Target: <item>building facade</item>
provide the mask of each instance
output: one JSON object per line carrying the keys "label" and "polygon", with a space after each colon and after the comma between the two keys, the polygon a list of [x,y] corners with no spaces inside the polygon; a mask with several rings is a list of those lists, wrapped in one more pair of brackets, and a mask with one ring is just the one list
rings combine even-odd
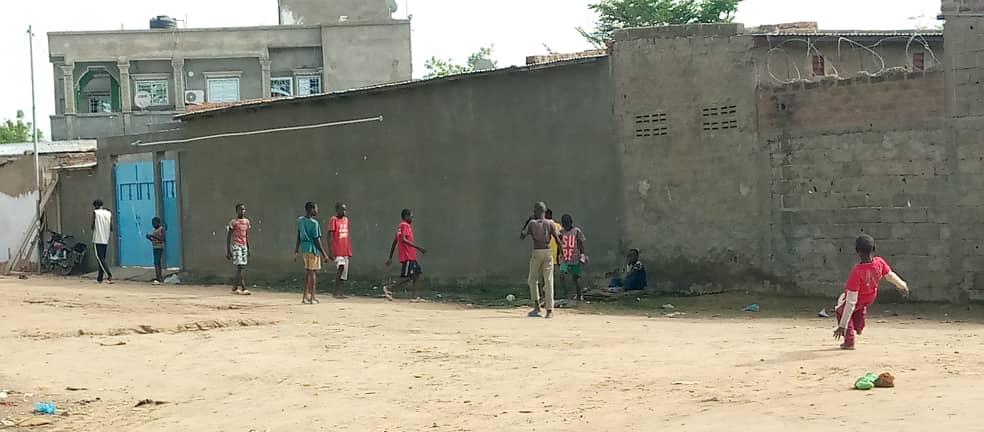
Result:
{"label": "building facade", "polygon": [[[173,115],[185,112],[189,105],[230,102],[238,100],[315,94],[411,79],[410,25],[408,20],[393,20],[385,2],[374,9],[356,0],[280,0],[280,17],[305,13],[280,26],[195,29],[170,28],[139,30],[60,32],[49,33],[49,52],[54,74],[56,113],[51,117],[52,139],[94,138],[141,133],[173,127]],[[318,4],[330,5],[319,12]]]}

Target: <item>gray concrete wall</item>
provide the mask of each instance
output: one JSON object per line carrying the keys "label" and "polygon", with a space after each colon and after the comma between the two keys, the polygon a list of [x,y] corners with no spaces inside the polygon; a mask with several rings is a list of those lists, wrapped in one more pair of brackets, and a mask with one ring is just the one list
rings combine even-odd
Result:
{"label": "gray concrete wall", "polygon": [[859,72],[877,73],[884,69],[902,68],[912,71],[912,54],[917,53],[924,53],[924,66],[927,71],[942,70],[942,62],[944,50],[941,38],[930,38],[928,51],[922,44],[923,39],[916,39],[910,44],[909,37],[871,38],[856,38],[851,40],[866,46],[872,46],[872,50],[880,56],[881,60],[866,50],[846,41],[839,42],[837,37],[798,38],[788,37],[781,38],[757,36],[753,53],[762,82],[771,85],[776,85],[801,79],[806,80],[816,80],[822,78],[813,75],[812,56],[817,54],[814,50],[807,55],[807,39],[825,59],[825,77],[855,78]]}
{"label": "gray concrete wall", "polygon": [[959,279],[960,286],[971,299],[984,300],[984,218],[984,196],[980,192],[984,184],[984,160],[981,156],[984,152],[984,95],[980,91],[984,68],[979,59],[984,47],[981,31],[984,27],[984,0],[943,0],[942,9],[946,18],[945,31],[946,54],[945,59],[945,99],[949,165],[954,174],[948,188],[946,195],[954,204],[946,215],[953,225],[953,236],[950,242],[957,258],[950,261],[949,271]]}
{"label": "gray concrete wall", "polygon": [[622,191],[625,204],[624,235],[625,246],[641,248],[651,274],[650,284],[665,290],[718,290],[725,286],[759,288],[770,281],[767,272],[771,267],[769,248],[770,185],[768,153],[762,150],[757,136],[756,93],[757,78],[752,58],[753,38],[739,35],[740,25],[696,25],[618,31],[613,49],[614,124],[622,166]]}
{"label": "gray concrete wall", "polygon": [[571,213],[586,232],[595,275],[620,260],[621,195],[617,192],[620,179],[611,127],[609,66],[606,58],[524,72],[499,71],[480,76],[423,83],[338,96],[272,104],[254,110],[238,109],[190,120],[185,125],[189,137],[383,115],[385,122],[215,140],[182,146],[180,158],[184,263],[189,271],[222,275],[229,265],[224,257],[224,229],[237,202],[246,202],[253,220],[251,269],[266,273],[297,272],[299,264],[291,262],[296,220],[307,200],[320,202],[323,220],[330,217],[334,201],[347,201],[351,211],[354,254],[353,271],[359,278],[378,281],[395,273],[383,266],[402,207],[415,210],[417,241],[431,252],[421,259],[427,275],[440,281],[508,283],[524,287],[530,244],[517,238],[535,200],[545,200],[558,214]]}
{"label": "gray concrete wall", "polygon": [[327,91],[359,88],[384,83],[408,81],[412,78],[412,67],[410,33],[410,25],[408,20],[387,25],[370,25],[362,27],[336,26],[338,27],[324,27],[322,45],[325,57],[325,87]]}
{"label": "gray concrete wall", "polygon": [[63,58],[65,63],[100,60],[115,62],[118,58],[139,59],[203,58],[216,57],[258,57],[265,52],[266,47],[316,47],[321,45],[321,32],[319,26],[292,26],[288,27],[254,27],[199,29],[161,30],[96,31],[84,32],[54,32],[48,34],[50,57]]}
{"label": "gray concrete wall", "polygon": [[278,0],[278,6],[281,25],[335,24],[341,21],[343,16],[349,21],[383,21],[390,20],[392,16],[387,4],[387,0]]}
{"label": "gray concrete wall", "polygon": [[271,77],[289,77],[293,76],[293,71],[300,69],[309,70],[316,70],[323,67],[323,54],[321,48],[309,47],[311,48],[272,48],[269,50],[271,65]]}
{"label": "gray concrete wall", "polygon": [[943,77],[941,72],[923,74],[892,73],[881,77],[761,88],[759,109],[761,145],[770,151],[772,164],[772,194],[775,228],[773,235],[774,273],[795,282],[789,286],[791,292],[833,296],[843,289],[844,278],[857,259],[853,252],[853,241],[862,231],[875,237],[879,252],[913,287],[914,300],[954,300],[960,298],[959,282],[947,268],[954,252],[949,246],[953,233],[943,213],[951,204],[945,197],[951,174],[943,117]]}

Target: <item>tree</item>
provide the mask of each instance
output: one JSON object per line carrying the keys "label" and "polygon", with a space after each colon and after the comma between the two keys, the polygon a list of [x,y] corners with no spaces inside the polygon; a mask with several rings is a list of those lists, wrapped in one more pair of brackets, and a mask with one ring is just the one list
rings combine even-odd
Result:
{"label": "tree", "polygon": [[491,68],[497,67],[498,62],[492,59],[494,46],[480,48],[479,50],[468,57],[466,64],[463,65],[455,63],[453,59],[440,59],[436,57],[432,57],[425,62],[425,67],[428,71],[424,78],[431,78],[477,71]]}
{"label": "tree", "polygon": [[[8,119],[0,124],[0,144],[13,143],[28,142],[32,141],[31,131],[33,126],[30,122],[24,122],[24,111],[18,110],[16,116],[16,121]],[[43,136],[41,131],[37,129],[38,139],[41,140]]]}
{"label": "tree", "polygon": [[586,39],[597,47],[603,47],[607,41],[611,40],[615,31],[623,28],[657,26],[675,24],[731,22],[741,0],[600,0],[593,4],[588,7],[600,15],[594,30],[589,32],[581,28],[576,28]]}

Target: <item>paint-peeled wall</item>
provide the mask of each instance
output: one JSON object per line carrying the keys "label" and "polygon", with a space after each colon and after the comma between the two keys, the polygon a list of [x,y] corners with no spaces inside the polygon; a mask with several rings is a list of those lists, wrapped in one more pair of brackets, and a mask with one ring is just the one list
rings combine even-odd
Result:
{"label": "paint-peeled wall", "polygon": [[8,263],[18,251],[29,231],[36,212],[36,202],[39,197],[35,187],[33,171],[34,165],[33,159],[29,157],[21,157],[14,159],[0,161],[0,228],[0,264]]}

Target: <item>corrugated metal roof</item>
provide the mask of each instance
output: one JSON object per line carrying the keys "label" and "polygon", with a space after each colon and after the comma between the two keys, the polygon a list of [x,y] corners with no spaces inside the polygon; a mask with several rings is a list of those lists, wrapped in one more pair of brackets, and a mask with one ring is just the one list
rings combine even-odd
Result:
{"label": "corrugated metal roof", "polygon": [[[97,140],[65,140],[67,141],[43,142],[38,142],[38,154],[69,153],[95,152],[97,147]],[[0,156],[19,156],[33,153],[33,143],[28,142],[26,143],[18,143],[0,144]]]}
{"label": "corrugated metal roof", "polygon": [[274,98],[268,99],[256,99],[226,106],[222,106],[197,110],[174,116],[178,119],[186,120],[205,116],[218,112],[302,101],[325,99],[342,96],[347,96],[374,91],[386,91],[432,84],[435,83],[453,81],[481,76],[515,73],[562,66],[566,65],[592,62],[607,57],[607,53],[602,55],[588,56],[537,64],[463,73],[432,78],[398,82],[312,95]]}

